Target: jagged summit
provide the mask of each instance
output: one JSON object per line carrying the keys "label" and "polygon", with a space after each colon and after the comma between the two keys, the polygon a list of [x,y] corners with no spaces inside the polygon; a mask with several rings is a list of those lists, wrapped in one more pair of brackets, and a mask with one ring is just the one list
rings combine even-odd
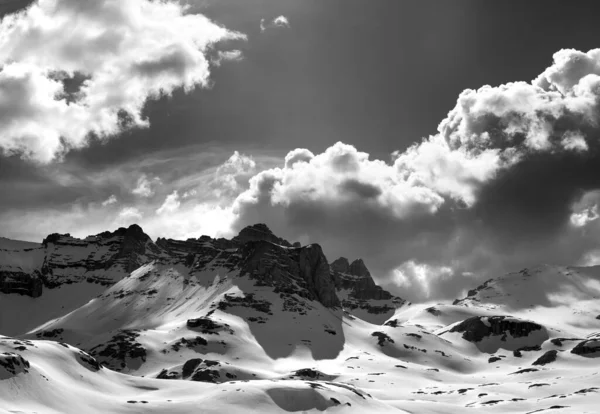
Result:
{"label": "jagged summit", "polygon": [[341,257],[330,264],[331,273],[334,279],[335,285],[344,307],[355,312],[362,311],[361,316],[363,319],[375,322],[380,323],[386,319],[400,306],[407,302],[376,285],[367,267],[362,259],[357,259],[350,263],[346,257]]}
{"label": "jagged summit", "polygon": [[344,257],[341,257],[331,263],[331,267],[334,272],[360,277],[371,278],[371,275],[365,264],[363,260],[359,258],[350,263],[348,259]]}
{"label": "jagged summit", "polygon": [[288,241],[275,235],[266,224],[262,223],[247,226],[241,230],[237,236],[232,239],[233,242],[243,244],[250,241],[258,241],[262,240],[288,247],[301,247],[300,243],[298,242],[291,243]]}
{"label": "jagged summit", "polygon": [[[158,238],[155,242],[136,224],[80,239],[67,234],[51,234],[33,249],[30,244],[0,256],[0,293],[14,293],[35,297],[45,297],[47,291],[60,290],[66,286],[79,286],[77,295],[81,300],[72,302],[74,306],[97,295],[104,288],[115,284],[143,266],[153,263],[187,272],[188,277],[204,278],[208,275],[221,277],[226,274],[249,278],[258,286],[268,287],[286,301],[287,307],[301,309],[313,301],[331,309],[344,308],[347,312],[358,313],[364,320],[380,322],[386,320],[404,302],[375,284],[363,260],[357,259],[351,263],[342,257],[330,265],[320,244],[302,246],[298,243],[293,244],[277,236],[263,222],[243,228],[232,240],[202,236],[196,239],[180,240]],[[72,310],[68,304],[59,308],[64,311]],[[45,311],[40,307],[40,319]]]}

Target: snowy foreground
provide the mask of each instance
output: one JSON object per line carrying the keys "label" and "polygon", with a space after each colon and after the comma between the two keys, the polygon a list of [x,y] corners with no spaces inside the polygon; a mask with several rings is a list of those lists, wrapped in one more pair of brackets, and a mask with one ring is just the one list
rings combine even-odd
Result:
{"label": "snowy foreground", "polygon": [[[304,284],[291,269],[295,263],[323,266],[314,248],[281,246],[271,241],[254,244],[241,240],[238,248],[202,244],[202,257],[174,242],[162,242],[149,254],[136,256],[142,265],[119,278],[114,267],[106,266],[101,270],[109,275],[78,279],[43,290],[40,296],[0,292],[0,332],[11,336],[0,336],[0,413],[279,413],[283,412],[430,413],[599,413],[600,401],[600,268],[564,268],[544,266],[498,277],[470,291],[467,297],[450,303],[410,304],[376,292],[371,299],[360,299],[357,290],[367,276],[341,263],[334,288],[340,303],[324,305],[328,297],[319,281]],[[41,247],[4,242],[0,246],[0,265],[12,275],[34,274],[35,261],[44,261]],[[269,282],[263,276],[287,268],[286,276]],[[85,245],[88,269],[95,246]],[[74,243],[70,243],[69,260],[76,261]],[[181,251],[181,261],[165,258],[166,251],[174,258]],[[72,265],[66,278],[78,274]],[[116,283],[97,283],[115,277]],[[55,266],[66,273],[67,265]]]}

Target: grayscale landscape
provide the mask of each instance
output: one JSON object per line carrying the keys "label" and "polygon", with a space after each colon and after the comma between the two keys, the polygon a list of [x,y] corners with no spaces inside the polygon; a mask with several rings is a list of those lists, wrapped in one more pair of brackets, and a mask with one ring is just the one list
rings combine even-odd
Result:
{"label": "grayscale landscape", "polygon": [[0,0],[0,414],[211,413],[507,413],[600,413],[600,53],[594,2],[434,0]]}

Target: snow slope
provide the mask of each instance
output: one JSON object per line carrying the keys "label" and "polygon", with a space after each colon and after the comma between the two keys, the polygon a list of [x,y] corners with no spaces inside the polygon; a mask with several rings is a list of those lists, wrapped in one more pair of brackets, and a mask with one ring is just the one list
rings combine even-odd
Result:
{"label": "snow slope", "polygon": [[[262,412],[459,413],[475,408],[481,413],[597,413],[600,400],[600,309],[597,303],[598,269],[544,266],[499,277],[469,292],[469,297],[451,303],[401,304],[392,311],[368,312],[394,302],[388,294],[376,293],[362,270],[342,271],[336,286],[328,284],[322,253],[317,246],[298,247],[250,237],[241,243],[223,240],[157,241],[154,258],[110,286],[92,285],[106,290],[81,294],[86,300],[52,315],[38,326],[10,337],[0,337],[0,412],[74,413],[197,412]],[[46,299],[54,313],[61,297],[71,296],[86,283],[75,283],[50,290],[57,298],[44,294],[37,298],[14,295],[2,296],[0,306],[25,313],[25,307]],[[371,293],[361,293],[355,279]],[[343,303],[361,303],[357,308]],[[331,297],[333,288],[340,301]],[[5,297],[14,301],[3,306]]]}

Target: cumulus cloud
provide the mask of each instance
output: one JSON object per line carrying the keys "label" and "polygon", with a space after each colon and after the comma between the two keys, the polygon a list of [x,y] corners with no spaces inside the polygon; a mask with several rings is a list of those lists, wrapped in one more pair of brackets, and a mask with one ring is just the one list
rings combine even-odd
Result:
{"label": "cumulus cloud", "polygon": [[290,239],[322,243],[332,258],[341,255],[365,258],[380,280],[414,299],[456,294],[484,279],[509,271],[546,262],[573,264],[597,256],[594,250],[600,240],[596,199],[592,197],[600,187],[599,121],[600,75],[600,49],[584,53],[572,50],[563,50],[554,55],[554,63],[532,82],[518,82],[465,90],[458,97],[456,105],[439,125],[437,133],[406,149],[392,154],[391,163],[375,159],[351,146],[339,142],[318,155],[304,148],[293,150],[285,158],[283,166],[261,171],[250,179],[250,187],[238,196],[233,205],[236,229],[255,222],[266,222],[278,233]]}
{"label": "cumulus cloud", "polygon": [[155,177],[151,180],[143,173],[139,178],[137,182],[136,187],[132,190],[132,194],[142,197],[147,198],[153,196],[155,192],[154,185],[162,183],[159,177]]}
{"label": "cumulus cloud", "polygon": [[268,29],[275,28],[289,28],[290,26],[289,22],[286,16],[281,15],[269,21],[267,21],[263,18],[260,22],[260,27],[261,31],[264,31]]}
{"label": "cumulus cloud", "polygon": [[[0,151],[45,163],[50,162],[71,149],[85,147],[92,136],[103,139],[119,133],[126,127],[148,127],[148,120],[141,115],[146,100],[170,93],[177,88],[190,89],[207,85],[210,73],[210,60],[207,56],[214,44],[223,40],[242,39],[243,35],[228,30],[197,14],[186,14],[186,8],[177,2],[138,0],[38,0],[24,11],[4,17],[0,29]],[[222,52],[219,59],[237,59],[240,52]]]}
{"label": "cumulus cloud", "polygon": [[109,198],[102,202],[102,206],[106,207],[107,206],[117,203],[118,200],[117,199],[115,195],[111,195]]}

